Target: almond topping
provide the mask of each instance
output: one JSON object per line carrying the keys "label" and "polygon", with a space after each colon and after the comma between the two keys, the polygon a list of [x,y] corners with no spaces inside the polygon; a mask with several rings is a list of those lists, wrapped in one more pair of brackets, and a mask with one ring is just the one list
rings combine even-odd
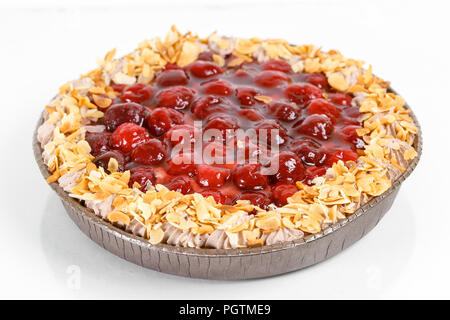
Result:
{"label": "almond topping", "polygon": [[112,99],[99,95],[94,94],[93,97],[93,99],[96,105],[101,108],[108,108],[112,103]]}

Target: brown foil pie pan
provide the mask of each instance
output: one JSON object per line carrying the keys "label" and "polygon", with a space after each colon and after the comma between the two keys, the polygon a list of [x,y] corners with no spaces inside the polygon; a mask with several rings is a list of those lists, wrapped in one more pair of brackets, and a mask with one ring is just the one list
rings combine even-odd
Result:
{"label": "brown foil pie pan", "polygon": [[[390,209],[402,183],[412,172],[420,159],[422,148],[422,139],[420,126],[414,114],[410,113],[419,130],[414,143],[418,155],[409,165],[405,171],[392,185],[387,191],[367,203],[346,219],[329,227],[317,234],[307,236],[301,239],[260,247],[233,249],[204,249],[176,247],[171,245],[163,244],[152,245],[144,239],[133,235],[95,216],[93,212],[71,197],[55,182],[49,184],[61,200],[69,216],[85,234],[103,248],[124,259],[144,267],[166,273],[188,277],[210,279],[236,280],[266,277],[285,273],[304,268],[325,260],[339,253],[360,239],[376,226],[386,212]],[[33,141],[33,147],[35,158],[44,177],[47,178],[50,174],[42,158],[42,149],[37,139],[37,128],[43,121],[42,116],[34,132]]]}

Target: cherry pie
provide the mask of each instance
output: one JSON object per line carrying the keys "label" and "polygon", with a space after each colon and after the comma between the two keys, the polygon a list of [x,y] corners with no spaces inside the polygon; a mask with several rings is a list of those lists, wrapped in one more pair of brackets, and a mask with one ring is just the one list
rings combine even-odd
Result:
{"label": "cherry pie", "polygon": [[364,203],[386,191],[417,154],[412,146],[417,130],[401,97],[387,91],[388,83],[374,76],[370,68],[363,69],[362,62],[345,58],[337,51],[322,52],[316,47],[308,45],[294,46],[283,40],[244,39],[224,37],[214,34],[203,40],[189,33],[182,35],[173,27],[164,41],[158,38],[142,42],[134,52],[114,60],[114,50],[107,54],[98,68],[60,88],[60,92],[46,108],[38,134],[44,160],[52,174],[46,181],[56,182],[74,198],[79,200],[104,219],[155,244],[162,242],[183,247],[228,248],[266,245],[297,239],[307,234],[313,234],[351,214]]}

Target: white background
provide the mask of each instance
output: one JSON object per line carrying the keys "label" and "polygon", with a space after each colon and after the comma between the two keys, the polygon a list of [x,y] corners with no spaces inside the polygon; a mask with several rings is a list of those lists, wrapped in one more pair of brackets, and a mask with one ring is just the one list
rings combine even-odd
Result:
{"label": "white background", "polygon": [[[0,298],[191,298],[195,299],[266,298],[305,299],[316,298],[450,298],[448,287],[450,280],[450,197],[449,156],[450,104],[449,1],[288,1],[250,0],[204,1],[73,1],[0,1],[0,171]],[[364,60],[373,64],[375,73],[390,81],[412,106],[421,123],[424,133],[424,154],[416,170],[404,184],[392,209],[374,230],[359,242],[332,259],[301,271],[267,279],[228,282],[191,279],[168,275],[145,269],[122,260],[99,247],[78,230],[66,214],[57,197],[45,183],[33,159],[31,143],[33,129],[43,107],[62,84],[95,67],[96,59],[115,46],[120,55],[132,50],[142,39],[164,35],[173,23],[183,31],[192,30],[204,37],[215,30],[223,34],[244,37],[286,38],[293,43],[315,43],[327,49],[337,48],[347,56]],[[70,277],[79,273],[79,285]]]}

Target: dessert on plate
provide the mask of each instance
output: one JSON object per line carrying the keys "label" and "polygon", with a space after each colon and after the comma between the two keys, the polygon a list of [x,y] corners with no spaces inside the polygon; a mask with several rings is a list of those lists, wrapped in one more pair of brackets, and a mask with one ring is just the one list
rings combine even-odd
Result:
{"label": "dessert on plate", "polygon": [[402,97],[387,90],[389,83],[373,75],[371,67],[364,68],[361,61],[345,58],[336,50],[325,52],[313,45],[292,45],[284,40],[242,39],[214,34],[204,38],[172,28],[164,39],[156,38],[144,41],[132,52],[116,59],[114,50],[108,52],[97,68],[60,87],[59,93],[45,108],[37,138],[42,148],[42,157],[51,174],[46,181],[55,183],[101,218],[154,244],[163,243],[184,247],[226,249],[269,245],[302,238],[306,235],[315,234],[351,215],[364,204],[387,191],[418,154],[413,146],[418,130]]}

